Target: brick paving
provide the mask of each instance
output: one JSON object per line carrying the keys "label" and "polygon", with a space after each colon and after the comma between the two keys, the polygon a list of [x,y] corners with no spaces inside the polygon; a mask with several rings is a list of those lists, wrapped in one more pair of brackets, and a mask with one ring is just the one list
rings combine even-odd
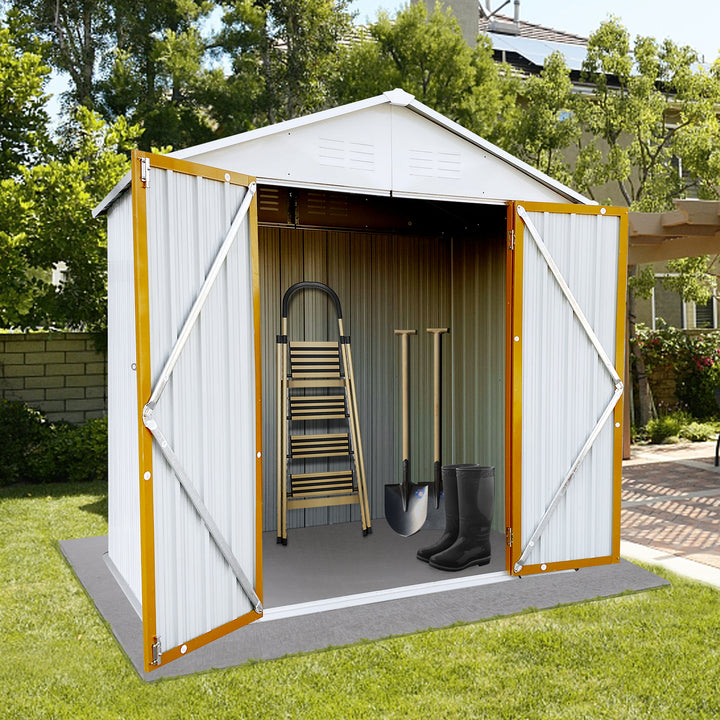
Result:
{"label": "brick paving", "polygon": [[720,569],[720,468],[714,468],[715,441],[669,446],[632,446],[632,459],[623,463],[621,530],[622,539]]}

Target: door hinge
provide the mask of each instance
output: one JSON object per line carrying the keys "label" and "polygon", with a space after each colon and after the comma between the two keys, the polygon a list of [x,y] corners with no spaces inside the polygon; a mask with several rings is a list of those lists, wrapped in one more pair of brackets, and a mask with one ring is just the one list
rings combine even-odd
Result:
{"label": "door hinge", "polygon": [[506,530],[506,542],[507,546],[512,547],[513,543],[513,532],[511,527],[507,527]]}
{"label": "door hinge", "polygon": [[515,244],[515,233],[514,229],[509,231],[508,232],[508,246],[510,250],[514,250]]}
{"label": "door hinge", "polygon": [[146,157],[140,158],[141,170],[141,180],[143,184],[146,189],[150,187],[150,159]]}
{"label": "door hinge", "polygon": [[155,641],[152,646],[152,665],[161,665],[161,660],[162,652],[160,638],[156,636]]}

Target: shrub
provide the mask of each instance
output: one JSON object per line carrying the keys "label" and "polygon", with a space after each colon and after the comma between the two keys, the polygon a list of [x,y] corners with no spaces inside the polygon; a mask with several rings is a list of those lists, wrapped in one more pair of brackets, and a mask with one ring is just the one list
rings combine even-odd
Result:
{"label": "shrub", "polygon": [[716,424],[710,423],[701,423],[693,422],[684,426],[683,426],[680,432],[680,437],[684,438],[693,442],[703,442],[716,437],[717,433]]}
{"label": "shrub", "polygon": [[720,332],[707,332],[691,334],[658,321],[658,328],[653,330],[641,324],[636,325],[636,342],[642,354],[648,373],[664,365],[672,365],[676,375],[676,394],[683,407],[687,409],[693,417],[701,419],[717,416],[719,411],[714,395],[715,388],[720,388]]}
{"label": "shrub", "polygon": [[646,428],[651,443],[658,444],[670,441],[673,442],[672,438],[676,438],[674,441],[676,442],[683,424],[682,419],[675,415],[667,415],[649,421]]}
{"label": "shrub", "polygon": [[31,456],[38,452],[48,434],[49,430],[45,416],[40,411],[32,409],[20,402],[3,400],[0,403],[0,484],[8,484],[23,480],[27,473],[27,465]]}
{"label": "shrub", "polygon": [[35,483],[102,480],[107,479],[107,419],[95,419],[78,426],[63,422],[52,424],[48,422],[43,414],[26,406],[22,403],[3,401],[0,415],[0,485],[22,482]]}

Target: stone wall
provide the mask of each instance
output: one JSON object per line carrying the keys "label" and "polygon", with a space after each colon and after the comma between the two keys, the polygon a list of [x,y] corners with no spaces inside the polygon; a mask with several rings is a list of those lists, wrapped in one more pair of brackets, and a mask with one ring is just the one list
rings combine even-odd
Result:
{"label": "stone wall", "polygon": [[91,335],[83,333],[6,333],[0,333],[0,399],[19,400],[34,408],[42,410],[51,421],[64,420],[75,423],[81,423],[88,419],[104,416],[107,412],[107,364],[105,355],[95,349]]}

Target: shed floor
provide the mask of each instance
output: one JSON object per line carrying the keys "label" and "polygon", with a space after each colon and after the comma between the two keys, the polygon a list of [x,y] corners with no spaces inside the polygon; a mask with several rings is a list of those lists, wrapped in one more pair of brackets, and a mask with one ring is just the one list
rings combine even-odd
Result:
{"label": "shed floor", "polygon": [[493,561],[487,566],[450,574],[435,570],[415,559],[415,551],[438,536],[438,531],[424,531],[406,539],[394,534],[383,520],[375,520],[372,535],[363,538],[359,523],[289,530],[287,546],[276,545],[274,532],[264,534],[264,618],[148,674],[142,669],[142,622],[106,565],[107,536],[61,541],[60,548],[140,676],[147,681],[243,664],[251,660],[271,660],[287,655],[395,635],[515,613],[530,608],[542,608],[663,586],[666,581],[626,561],[614,565],[515,579],[504,572],[504,537],[497,533],[493,538]]}

